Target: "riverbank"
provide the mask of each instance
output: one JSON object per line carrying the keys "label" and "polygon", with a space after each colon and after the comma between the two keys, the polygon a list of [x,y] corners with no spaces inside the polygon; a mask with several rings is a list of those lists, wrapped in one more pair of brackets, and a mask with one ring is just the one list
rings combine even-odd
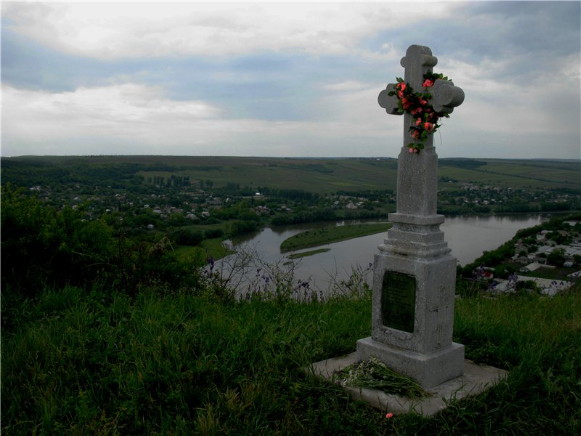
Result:
{"label": "riverbank", "polygon": [[315,247],[328,244],[380,233],[385,232],[392,226],[388,223],[371,223],[369,224],[360,224],[326,227],[318,229],[304,231],[288,238],[281,243],[280,248],[281,252],[285,252],[307,248]]}

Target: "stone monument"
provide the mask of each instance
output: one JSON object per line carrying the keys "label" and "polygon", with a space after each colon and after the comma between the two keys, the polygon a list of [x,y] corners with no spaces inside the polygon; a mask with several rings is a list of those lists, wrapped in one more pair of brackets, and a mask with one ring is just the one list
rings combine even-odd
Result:
{"label": "stone monument", "polygon": [[[465,346],[452,342],[456,272],[456,259],[452,256],[439,226],[444,222],[444,216],[437,214],[437,158],[431,132],[424,141],[424,148],[418,153],[409,148],[409,144],[419,141],[411,133],[410,128],[414,122],[412,115],[404,113],[404,141],[398,160],[397,195],[397,211],[388,215],[392,226],[374,261],[372,318],[372,336],[357,341],[357,354],[360,361],[375,356],[391,368],[414,378],[426,389],[463,375]],[[428,47],[411,45],[400,65],[405,68],[405,82],[415,90],[423,89],[424,75],[431,72],[437,61]],[[427,91],[431,96],[430,103],[436,112],[448,113],[463,102],[464,92],[450,81],[438,79]],[[379,104],[390,114],[398,114],[398,98],[395,94],[396,84],[390,84],[378,95]]]}

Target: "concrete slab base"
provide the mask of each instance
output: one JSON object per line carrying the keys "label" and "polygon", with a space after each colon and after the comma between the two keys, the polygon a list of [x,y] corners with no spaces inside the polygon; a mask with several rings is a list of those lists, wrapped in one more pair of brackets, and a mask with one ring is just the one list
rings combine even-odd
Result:
{"label": "concrete slab base", "polygon": [[[476,395],[497,384],[508,376],[508,371],[489,366],[476,365],[471,360],[465,360],[463,375],[426,390],[430,393],[429,397],[414,399],[386,393],[376,390],[364,388],[344,387],[355,399],[365,401],[373,407],[383,411],[398,414],[410,413],[414,412],[426,416],[430,416],[446,408],[446,402],[452,400],[459,400],[469,396]],[[359,361],[358,354],[356,352],[337,358],[333,358],[314,363],[311,367],[315,375],[330,380],[335,372]]]}
{"label": "concrete slab base", "polygon": [[357,341],[357,352],[360,360],[367,360],[372,357],[376,357],[394,371],[409,376],[418,382],[425,390],[463,375],[464,359],[464,346],[453,342],[447,347],[431,353],[424,354],[394,347],[374,340],[369,337]]}

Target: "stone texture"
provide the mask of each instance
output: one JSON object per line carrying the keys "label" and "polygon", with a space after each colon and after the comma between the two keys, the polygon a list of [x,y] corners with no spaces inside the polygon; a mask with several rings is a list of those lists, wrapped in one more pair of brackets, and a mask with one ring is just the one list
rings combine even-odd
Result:
{"label": "stone texture", "polygon": [[[488,366],[474,364],[469,360],[464,360],[462,374],[461,376],[427,389],[430,396],[417,399],[413,399],[372,389],[351,387],[345,387],[352,397],[358,400],[365,401],[373,407],[385,412],[390,412],[395,414],[412,413],[418,413],[426,416],[430,416],[446,408],[447,403],[453,400],[461,400],[469,396],[476,395],[501,382],[508,375],[507,371]],[[358,353],[352,353],[348,355],[322,361],[313,364],[310,369],[316,376],[332,380],[334,373],[358,361]]]}
{"label": "stone texture", "polygon": [[376,357],[394,371],[407,375],[416,380],[423,388],[430,388],[462,375],[464,365],[464,346],[453,342],[448,346],[429,353],[421,353],[386,345],[371,338],[365,338],[357,341],[357,355],[360,360],[368,360],[372,357]]}

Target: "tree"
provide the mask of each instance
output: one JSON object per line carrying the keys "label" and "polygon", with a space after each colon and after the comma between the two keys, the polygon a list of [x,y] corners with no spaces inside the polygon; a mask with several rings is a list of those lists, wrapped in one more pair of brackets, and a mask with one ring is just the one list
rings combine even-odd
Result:
{"label": "tree", "polygon": [[551,251],[547,257],[547,262],[552,265],[558,266],[562,266],[566,260],[565,255],[565,250],[561,248],[562,249],[555,249]]}

